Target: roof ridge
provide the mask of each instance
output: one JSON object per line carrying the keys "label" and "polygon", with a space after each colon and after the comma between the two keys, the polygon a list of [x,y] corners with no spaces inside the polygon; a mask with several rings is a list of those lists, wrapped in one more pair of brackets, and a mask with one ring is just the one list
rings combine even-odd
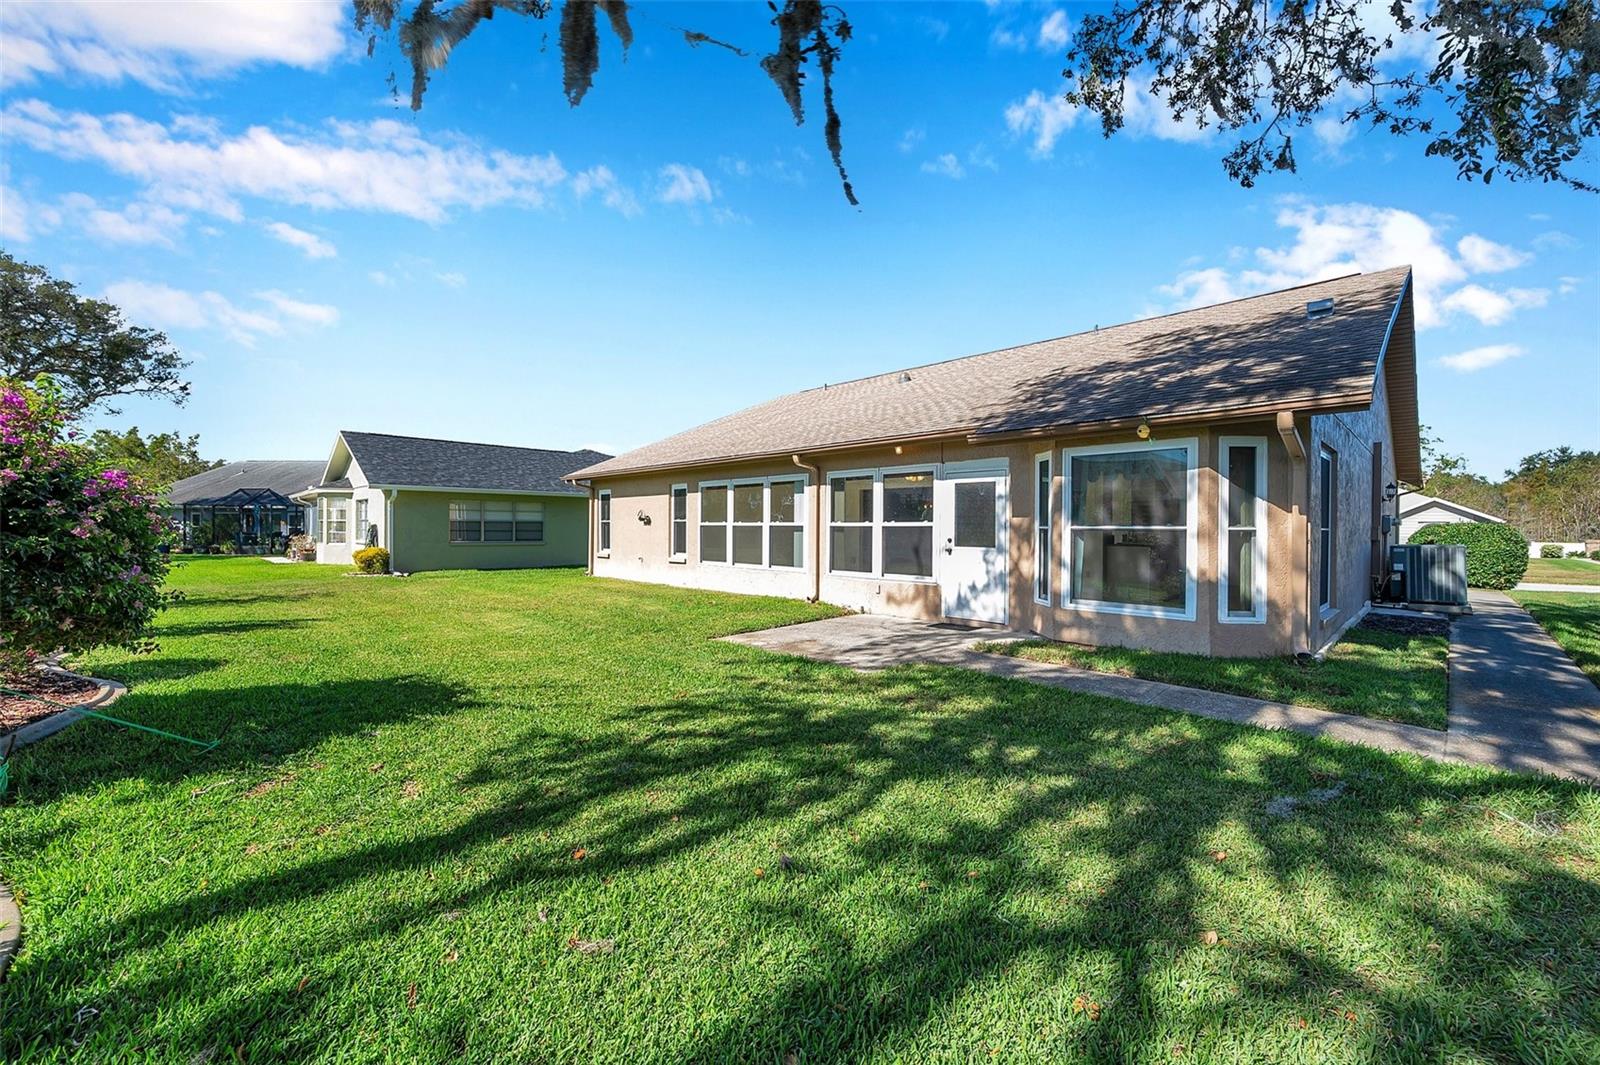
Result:
{"label": "roof ridge", "polygon": [[589,448],[571,449],[545,448],[522,445],[516,445],[402,434],[343,429],[338,431],[340,435],[352,434],[364,436],[437,443],[460,444],[479,447],[490,447],[526,451],[537,451],[552,454],[576,454],[586,452],[604,454]]}
{"label": "roof ridge", "polygon": [[1373,271],[1358,271],[1230,299],[1103,326],[1099,326],[1050,337],[927,362],[797,390],[775,398],[838,387],[914,371],[1055,342],[1081,336],[1121,329],[1191,313],[1219,308],[1357,277],[1373,276],[1411,268],[1408,263]]}

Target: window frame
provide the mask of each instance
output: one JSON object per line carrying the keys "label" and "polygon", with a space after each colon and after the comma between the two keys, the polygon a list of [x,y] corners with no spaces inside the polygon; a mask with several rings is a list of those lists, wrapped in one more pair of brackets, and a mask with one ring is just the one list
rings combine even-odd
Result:
{"label": "window frame", "polygon": [[[1047,606],[1052,605],[1053,521],[1054,475],[1054,454],[1048,451],[1034,455],[1032,488],[1035,514],[1034,544],[1035,556],[1034,563],[1033,602]],[[1045,474],[1041,492],[1040,471]]]}
{"label": "window frame", "polygon": [[[1059,601],[1062,608],[1088,613],[1146,617],[1169,620],[1193,622],[1197,616],[1199,502],[1198,497],[1198,471],[1199,441],[1196,436],[1120,443],[1105,443],[1062,448],[1060,454],[1062,476],[1060,488],[1062,540]],[[1075,561],[1072,543],[1072,458],[1161,450],[1178,450],[1186,451],[1185,604],[1183,608],[1112,603],[1072,599],[1072,567]],[[1082,528],[1176,529],[1176,526],[1086,526]]]}
{"label": "window frame", "polygon": [[[725,560],[698,559],[698,565],[723,566],[748,570],[761,569],[785,571],[799,571],[805,568],[805,530],[808,516],[806,503],[809,475],[797,473],[754,477],[742,477],[694,482],[695,492],[701,493],[708,488],[726,490],[726,520],[721,523],[704,522],[704,506],[698,523],[702,540],[706,526],[721,526],[724,535]],[[800,559],[794,566],[774,565],[771,560],[770,537],[774,524],[785,527],[798,525],[802,534]],[[735,520],[734,493],[738,487],[761,486],[762,522],[741,522]],[[734,561],[734,531],[737,527],[761,529],[761,563]],[[772,487],[777,484],[796,485],[795,500],[796,521],[776,523],[772,521]]]}
{"label": "window frame", "polygon": [[[447,500],[447,543],[453,546],[539,546],[546,543],[545,526],[547,515],[543,499],[528,499],[510,496],[510,502],[502,504],[493,499],[485,498],[472,499],[454,498]],[[478,539],[457,539],[455,526],[465,524],[459,519],[450,517],[451,508],[469,506],[477,508],[476,524],[478,529]],[[503,540],[488,540],[486,526],[490,520],[501,521],[505,519],[490,519],[487,512],[491,505],[510,510],[510,537]],[[539,525],[539,539],[521,539],[518,534],[521,525],[535,523]],[[525,521],[518,515],[522,507],[537,507],[539,516]]]}
{"label": "window frame", "polygon": [[612,493],[611,489],[601,489],[597,491],[596,512],[596,555],[600,558],[609,558],[611,554],[611,544],[613,529],[613,515]]}
{"label": "window frame", "polygon": [[[1324,617],[1337,612],[1337,576],[1336,572],[1339,480],[1338,452],[1324,442],[1318,445],[1318,523],[1317,527],[1318,567],[1318,602],[1320,614]],[[1328,470],[1325,484],[1323,471],[1325,465]]]}
{"label": "window frame", "polygon": [[[1218,561],[1217,590],[1218,622],[1225,624],[1264,624],[1266,620],[1266,567],[1268,534],[1267,475],[1267,439],[1259,436],[1220,436],[1217,441],[1217,460],[1216,464],[1218,493],[1217,555]],[[1253,526],[1234,526],[1230,523],[1231,451],[1238,446],[1255,448],[1255,465],[1256,487]],[[1249,614],[1233,614],[1227,607],[1232,585],[1230,535],[1236,529],[1251,528],[1255,533],[1252,552],[1252,593],[1253,611]]]}
{"label": "window frame", "polygon": [[[832,577],[851,579],[886,580],[909,583],[938,584],[938,550],[935,542],[936,522],[932,515],[927,522],[889,522],[884,519],[883,482],[885,477],[914,473],[928,473],[936,485],[941,476],[941,466],[935,462],[903,465],[826,471],[823,478],[827,496],[826,525],[830,534],[823,538],[826,542],[825,573]],[[899,528],[929,527],[933,570],[928,576],[889,572],[884,569],[883,535],[885,527]],[[856,478],[869,477],[872,483],[873,520],[869,522],[834,522],[832,512],[832,481],[837,478]],[[831,530],[836,526],[846,528],[871,527],[871,569],[867,571],[833,570]]]}
{"label": "window frame", "polygon": [[365,545],[370,525],[370,513],[369,502],[366,498],[354,499],[352,526],[354,535],[351,543],[358,545]]}
{"label": "window frame", "polygon": [[[319,497],[319,503],[324,507],[320,522],[324,537],[321,542],[328,544],[350,544],[349,535],[350,511],[348,505],[351,501],[349,496]],[[336,526],[342,531],[339,539],[326,538]],[[344,507],[343,515],[338,521],[334,520],[335,509],[342,504]]]}
{"label": "window frame", "polygon": [[[689,546],[688,533],[688,484],[684,482],[671,485],[669,491],[669,513],[668,532],[669,538],[668,563],[683,564],[687,563]],[[683,527],[683,551],[675,550],[676,533],[680,522]],[[683,514],[681,518],[676,514],[676,505],[681,491],[683,502]]]}

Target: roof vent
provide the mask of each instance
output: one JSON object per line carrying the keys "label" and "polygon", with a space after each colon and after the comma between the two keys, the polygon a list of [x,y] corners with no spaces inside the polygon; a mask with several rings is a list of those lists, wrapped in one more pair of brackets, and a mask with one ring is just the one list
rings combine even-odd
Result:
{"label": "roof vent", "polygon": [[1306,304],[1306,316],[1308,320],[1314,320],[1331,316],[1334,309],[1334,300],[1329,298],[1310,301]]}
{"label": "roof vent", "polygon": [[911,381],[911,375],[907,372],[902,372],[899,377],[899,383],[907,383]]}

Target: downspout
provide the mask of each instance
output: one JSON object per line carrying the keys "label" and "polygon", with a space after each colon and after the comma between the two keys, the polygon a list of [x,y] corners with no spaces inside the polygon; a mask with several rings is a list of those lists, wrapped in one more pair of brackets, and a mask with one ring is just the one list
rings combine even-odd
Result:
{"label": "downspout", "polygon": [[394,524],[396,489],[390,488],[385,490],[385,505],[384,536],[390,556],[390,571],[399,571],[396,561],[396,548]]}
{"label": "downspout", "polygon": [[820,467],[804,461],[801,455],[797,453],[790,456],[793,464],[809,473],[812,489],[812,495],[807,507],[810,530],[811,547],[809,552],[812,574],[812,593],[808,600],[814,603],[820,601],[821,563],[821,497],[822,488]]}
{"label": "downspout", "polygon": [[1292,625],[1291,640],[1293,652],[1298,655],[1310,653],[1310,544],[1308,514],[1308,500],[1309,492],[1306,448],[1295,421],[1293,410],[1284,410],[1276,413],[1276,428],[1291,459],[1291,539],[1299,548],[1294,552],[1293,564],[1296,570],[1291,576],[1291,590],[1299,600],[1291,611]]}

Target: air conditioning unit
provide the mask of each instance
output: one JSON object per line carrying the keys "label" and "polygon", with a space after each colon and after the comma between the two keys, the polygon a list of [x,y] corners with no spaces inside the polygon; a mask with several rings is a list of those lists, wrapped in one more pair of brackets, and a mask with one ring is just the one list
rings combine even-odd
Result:
{"label": "air conditioning unit", "polygon": [[1408,603],[1422,605],[1467,606],[1466,546],[1442,544],[1412,544],[1392,546],[1390,554],[1390,594]]}

